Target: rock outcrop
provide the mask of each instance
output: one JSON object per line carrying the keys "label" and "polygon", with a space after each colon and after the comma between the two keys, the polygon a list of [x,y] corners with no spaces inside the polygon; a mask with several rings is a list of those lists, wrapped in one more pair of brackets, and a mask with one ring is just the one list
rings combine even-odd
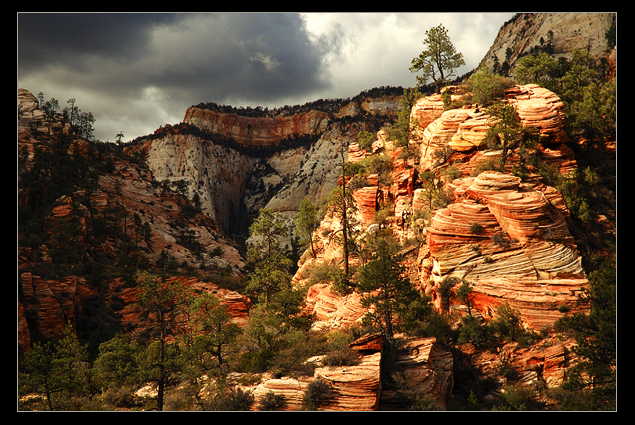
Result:
{"label": "rock outcrop", "polygon": [[493,317],[496,308],[506,302],[511,306],[518,309],[527,325],[537,331],[550,326],[563,315],[561,306],[566,306],[567,310],[574,309],[577,295],[587,284],[580,257],[563,215],[540,191],[520,184],[520,178],[509,175],[485,171],[475,178],[457,201],[436,212],[427,231],[429,252],[432,263],[428,290],[436,299],[437,307],[441,309],[441,301],[434,290],[444,279],[451,276],[470,281],[474,287],[476,308],[487,317]]}
{"label": "rock outcrop", "polygon": [[[435,337],[419,338],[405,339],[403,347],[396,354],[394,368],[411,388],[415,388],[422,393],[427,394],[433,399],[433,410],[447,410],[448,404],[451,400],[454,383],[454,362],[452,354],[448,348],[438,344]],[[383,389],[380,404],[380,410],[403,410],[403,400],[401,400],[397,390],[393,389]]]}
{"label": "rock outcrop", "polygon": [[552,54],[555,58],[564,57],[568,58],[574,49],[584,50],[595,56],[600,56],[605,54],[607,47],[605,35],[616,18],[616,13],[521,13],[517,14],[501,27],[496,38],[487,53],[483,58],[480,65],[485,65],[492,71],[495,55],[498,59],[499,64],[507,63],[512,71],[522,57],[530,53],[532,49],[541,49],[550,47]]}
{"label": "rock outcrop", "polygon": [[[424,128],[416,124],[411,133],[410,143],[418,147],[421,155],[420,164],[421,170],[431,170],[445,163],[440,159],[445,150],[472,155],[487,148],[485,140],[491,119],[484,109],[474,105],[467,105],[458,109],[444,110],[438,106],[439,101],[431,102],[428,97],[424,97],[412,108],[411,119],[430,123]],[[506,91],[506,101],[517,109],[522,126],[535,128],[539,132],[541,149],[568,149],[563,145],[569,140],[564,130],[564,104],[553,92],[533,84],[514,86]],[[424,115],[421,111],[427,111]]]}
{"label": "rock outcrop", "polygon": [[[512,168],[519,159],[514,152],[509,152],[505,172],[475,172],[482,162],[500,161],[501,152],[485,150],[484,138],[489,126],[487,114],[475,105],[444,111],[440,94],[420,99],[411,114],[427,125],[422,129],[415,121],[410,141],[411,146],[422,150],[419,164],[399,158],[401,150],[380,131],[370,153],[354,145],[349,148],[349,161],[356,162],[371,155],[388,155],[393,161],[391,185],[379,184],[377,177],[365,176],[366,185],[353,191],[357,209],[358,231],[360,237],[373,228],[373,221],[380,207],[393,205],[385,222],[401,242],[424,237],[425,243],[414,249],[408,259],[408,274],[413,284],[429,294],[438,310],[458,315],[465,314],[465,308],[454,296],[444,301],[437,291],[441,282],[450,276],[471,282],[474,298],[472,312],[487,321],[496,318],[498,308],[506,303],[519,312],[524,326],[537,332],[549,330],[558,319],[572,312],[586,310],[577,304],[578,295],[588,284],[574,239],[569,231],[570,216],[561,194],[553,187],[545,184],[537,174],[531,174],[524,181],[512,174]],[[537,128],[542,138],[537,149],[543,159],[559,169],[563,175],[577,166],[572,152],[565,144],[562,102],[552,93],[534,85],[512,87],[505,100],[516,106],[522,123]],[[571,358],[565,342],[550,338],[538,347],[523,350],[512,344],[503,348],[514,355],[513,364],[527,386],[541,380],[549,386],[560,386]],[[435,407],[444,409],[449,399],[437,396],[452,387],[452,356],[433,344],[439,357],[426,350],[430,341],[406,340],[414,354],[396,361],[403,366],[412,365],[412,373],[404,372],[410,382],[417,382],[435,396]],[[309,288],[307,308],[313,316],[315,329],[333,329],[355,326],[365,314],[357,294],[339,295],[332,292],[329,283],[318,283]],[[326,215],[314,237],[318,253],[317,258],[304,259],[294,279],[296,284],[307,283],[312,265],[317,263],[342,264],[344,253],[333,237],[341,228],[339,217]],[[457,169],[456,180],[439,177],[438,183],[451,192],[447,207],[433,210],[429,220],[418,214],[432,207],[425,197],[428,189],[419,186],[418,171],[434,171],[451,164]],[[383,389],[379,408],[388,410],[399,400],[396,391]],[[499,353],[490,360],[492,372],[499,371],[506,357]],[[451,156],[440,162],[437,151],[447,149]],[[349,259],[350,264],[357,265],[362,260],[354,253]],[[420,367],[426,360],[430,363],[435,372]],[[414,213],[415,220],[402,213]]]}
{"label": "rock outcrop", "polygon": [[[353,101],[333,113],[315,110],[293,114],[280,114],[264,117],[250,117],[193,106],[186,113],[182,130],[167,126],[157,131],[153,137],[140,141],[147,154],[147,162],[155,180],[187,180],[190,184],[190,196],[198,193],[205,211],[216,220],[221,230],[235,238],[244,237],[249,220],[263,207],[283,213],[291,229],[300,202],[306,197],[316,204],[326,197],[336,185],[341,161],[340,151],[344,149],[345,158],[348,154],[346,146],[355,144],[359,131],[375,130],[375,124],[356,119],[338,120],[343,117],[353,117],[362,112],[385,117],[394,115],[395,105],[399,104],[398,97],[383,97],[375,101],[367,99],[360,104]],[[298,146],[285,148],[280,142],[290,137],[303,140]],[[233,142],[227,143],[215,142],[213,137],[205,137],[205,134],[212,134]],[[292,234],[286,243],[291,246]],[[186,130],[189,125],[193,131]]]}
{"label": "rock outcrop", "polygon": [[191,107],[186,111],[184,122],[195,126],[205,131],[221,135],[232,139],[240,144],[252,147],[266,146],[279,143],[283,139],[299,135],[318,134],[326,130],[330,118],[328,113],[314,110],[308,112],[284,116],[266,117],[248,117],[239,115],[235,113],[227,113],[196,107]]}

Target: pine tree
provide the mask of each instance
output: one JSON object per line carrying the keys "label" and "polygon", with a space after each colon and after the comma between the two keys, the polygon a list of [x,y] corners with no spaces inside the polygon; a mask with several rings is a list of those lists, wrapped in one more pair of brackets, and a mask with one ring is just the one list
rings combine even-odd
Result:
{"label": "pine tree", "polygon": [[448,79],[452,76],[455,70],[465,64],[462,53],[458,53],[452,43],[444,26],[441,24],[426,31],[426,37],[423,43],[427,48],[417,57],[412,60],[412,66],[409,68],[411,72],[417,72],[421,71],[421,76],[417,76],[417,81],[420,85],[424,85],[428,80],[432,79],[437,86],[437,93],[440,92],[440,88],[447,83]]}

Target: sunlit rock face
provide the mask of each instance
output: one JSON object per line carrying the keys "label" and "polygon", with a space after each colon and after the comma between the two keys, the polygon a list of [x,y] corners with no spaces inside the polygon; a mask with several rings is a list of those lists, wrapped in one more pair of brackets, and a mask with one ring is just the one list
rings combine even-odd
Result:
{"label": "sunlit rock face", "polygon": [[256,147],[278,143],[283,139],[294,135],[317,134],[325,130],[329,122],[329,115],[325,112],[312,110],[306,113],[295,114],[286,116],[266,117],[248,117],[239,115],[235,113],[226,113],[194,107],[188,109],[183,122],[194,125],[203,130],[228,137],[243,145]]}
{"label": "sunlit rock face", "polygon": [[[491,118],[484,107],[477,105],[466,105],[460,108],[444,110],[441,94],[421,98],[412,109],[411,120],[413,127],[409,142],[418,145],[421,157],[420,162],[422,170],[430,170],[440,165],[438,158],[439,153],[446,149],[461,153],[473,153],[487,148],[486,135],[491,125]],[[506,96],[503,100],[516,108],[521,125],[535,128],[539,134],[541,144],[544,148],[558,149],[569,140],[564,130],[564,105],[556,94],[533,83],[521,86],[514,86],[506,91]],[[452,98],[459,98],[458,94]]]}
{"label": "sunlit rock face", "polygon": [[[519,311],[526,324],[537,331],[552,324],[563,314],[559,310],[564,304],[568,311],[576,308],[577,295],[587,284],[580,257],[563,215],[549,200],[543,192],[521,185],[519,177],[494,172],[484,172],[472,180],[458,201],[435,213],[428,231],[428,246],[432,263],[428,290],[435,296],[434,289],[448,276],[466,279],[474,285],[475,307],[487,317],[493,317],[497,307],[507,302]],[[436,299],[437,306],[441,308],[441,299]]]}

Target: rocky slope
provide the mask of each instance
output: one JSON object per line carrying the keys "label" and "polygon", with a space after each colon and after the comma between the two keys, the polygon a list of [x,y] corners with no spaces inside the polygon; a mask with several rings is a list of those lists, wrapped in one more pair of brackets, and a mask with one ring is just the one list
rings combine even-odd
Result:
{"label": "rocky slope", "polygon": [[[198,213],[188,218],[182,215],[183,199],[171,191],[165,191],[158,186],[146,167],[132,161],[114,157],[112,172],[99,175],[98,188],[89,195],[88,207],[80,205],[80,245],[89,257],[83,260],[89,263],[117,263],[121,255],[127,255],[131,258],[144,257],[154,266],[163,260],[170,261],[184,273],[188,267],[205,268],[208,272],[239,276],[244,267],[244,260],[235,242],[224,235],[210,216]],[[19,347],[28,351],[33,331],[43,338],[59,338],[65,325],[68,321],[75,326],[87,318],[82,309],[82,304],[100,291],[99,286],[83,277],[69,275],[63,279],[56,278],[50,271],[53,265],[50,245],[27,242],[25,246],[20,245],[18,252],[18,285],[20,300],[18,307]],[[18,149],[28,149],[29,155],[25,162],[19,164],[21,177],[24,171],[31,167],[36,149],[50,149],[52,139],[57,131],[69,131],[57,121],[48,122],[39,108],[35,96],[26,90],[19,90],[18,101],[23,110],[18,123]],[[44,214],[45,231],[50,235],[57,222],[61,223],[73,213],[72,201],[82,198],[83,192],[59,198]],[[108,284],[112,299],[117,298],[116,304],[127,304],[131,299],[121,278],[114,278]],[[126,212],[126,220],[123,214],[118,222],[118,236],[102,235],[97,229],[106,221],[113,220],[112,215],[117,210]],[[148,237],[141,237],[133,215],[149,228]],[[21,205],[26,201],[25,193],[19,178],[18,200]],[[208,284],[208,291],[219,292],[218,285]],[[235,310],[237,319],[244,318],[246,311]],[[41,121],[36,134],[31,123],[35,120]],[[86,142],[81,138],[73,142],[85,147]],[[240,294],[243,303],[250,303],[249,299]],[[224,297],[226,302],[239,293]],[[130,240],[136,241],[134,245],[127,245]]]}
{"label": "rocky slope", "polygon": [[[390,206],[386,224],[405,245],[411,282],[430,295],[439,311],[447,307],[452,315],[465,315],[465,306],[452,296],[445,307],[437,289],[448,276],[467,280],[472,284],[474,297],[473,313],[488,321],[496,317],[497,308],[506,303],[519,312],[525,327],[535,332],[546,331],[562,316],[580,310],[576,303],[578,293],[589,285],[576,244],[568,229],[569,213],[559,192],[544,183],[536,173],[523,180],[510,174],[517,157],[513,156],[508,161],[506,173],[488,171],[473,175],[479,163],[500,157],[500,152],[484,151],[482,140],[487,129],[487,120],[475,106],[443,111],[440,94],[419,99],[412,111],[411,121],[418,123],[412,130],[410,144],[421,152],[419,163],[398,158],[401,151],[380,132],[373,148],[382,147],[393,162],[390,185],[381,185],[372,175],[366,178],[367,185],[353,192],[357,206],[360,238],[371,229],[378,211]],[[562,105],[557,96],[534,85],[512,87],[507,93],[507,101],[517,106],[522,121],[527,125],[535,125],[543,135],[539,148],[545,159],[565,174],[577,165],[571,151],[564,143]],[[492,375],[509,361],[522,377],[521,382],[531,385],[541,382],[551,388],[562,384],[567,368],[570,364],[570,341],[562,341],[552,336],[530,349],[519,349],[516,343],[505,345],[503,354],[479,354],[472,359],[485,376]],[[335,329],[358,324],[365,313],[355,292],[344,296],[332,292],[330,283],[317,283],[310,288],[307,298],[307,307],[313,314],[315,329]],[[342,264],[344,252],[331,236],[341,229],[339,218],[326,216],[313,237],[318,254],[316,259],[306,254],[294,279],[297,284],[307,284],[313,267],[321,263]],[[451,193],[449,206],[433,210],[430,220],[420,213],[428,208],[426,194],[429,189],[421,186],[420,172],[439,169],[434,153],[449,146],[454,153],[442,167],[455,166],[459,174],[444,183]],[[368,156],[382,154],[361,151],[356,143],[349,146],[348,161],[357,161]],[[364,260],[354,254],[349,258],[353,267]],[[440,385],[444,378],[439,376],[425,385]],[[402,211],[410,211],[410,217],[403,218]],[[477,232],[473,226],[476,222],[480,226]]]}
{"label": "rocky slope", "polygon": [[[484,352],[467,343],[460,348],[462,359],[484,376],[501,380],[500,369],[512,366],[523,385],[558,386],[576,360],[571,351],[572,342],[550,332],[550,327],[561,317],[582,310],[575,302],[577,293],[588,286],[569,213],[561,194],[531,168],[523,180],[511,174],[520,157],[510,152],[504,172],[480,172],[488,162],[500,159],[502,153],[487,150],[483,139],[489,126],[487,113],[476,104],[445,111],[442,94],[422,97],[412,109],[409,149],[417,154],[407,157],[379,127],[394,117],[399,105],[399,96],[362,96],[351,101],[276,111],[241,111],[209,105],[196,105],[187,110],[182,124],[164,127],[126,147],[125,154],[113,157],[111,170],[99,177],[99,189],[90,194],[90,202],[79,209],[82,246],[91,246],[88,259],[95,263],[133,255],[141,250],[153,266],[170,256],[188,286],[217,294],[229,308],[237,323],[244,324],[252,303],[246,296],[205,279],[186,277],[193,267],[207,276],[222,275],[228,279],[243,272],[244,262],[235,240],[247,238],[246,228],[259,209],[266,207],[284,214],[291,228],[299,203],[305,196],[316,202],[331,192],[340,179],[341,150],[349,163],[384,155],[392,166],[388,180],[372,173],[353,189],[359,238],[383,224],[403,243],[408,275],[413,285],[431,295],[435,306],[459,319],[467,310],[455,297],[443,298],[438,289],[446,278],[468,279],[474,289],[474,315],[485,321],[495,319],[497,308],[506,303],[519,311],[525,328],[547,335],[531,348],[508,342],[497,352]],[[50,247],[30,241],[18,251],[18,343],[22,350],[29,350],[31,334],[46,338],[58,338],[66,321],[77,324],[88,318],[83,305],[100,291],[107,291],[107,299],[123,326],[134,323],[137,316],[132,306],[136,293],[119,276],[100,289],[89,279],[72,275],[57,279],[48,272],[52,263]],[[258,400],[271,391],[287,398],[287,410],[301,410],[303,395],[311,379],[324,378],[336,389],[336,396],[322,410],[388,410],[403,407],[395,389],[381,387],[381,338],[370,335],[350,345],[363,359],[356,367],[329,367],[318,364],[313,377],[303,379],[265,375],[254,385],[241,384]],[[552,31],[555,55],[566,55],[572,48],[603,45],[604,33],[612,21],[611,14],[521,14],[501,28],[501,32],[483,62],[489,66],[495,53],[501,62],[508,47],[512,66]],[[537,149],[542,159],[565,175],[578,165],[563,128],[563,104],[555,94],[532,84],[508,89],[505,100],[516,106],[523,124],[537,127],[543,139]],[[457,362],[456,350],[428,337],[407,339],[394,361],[408,380],[433,396],[435,408],[445,410],[451,401]],[[355,292],[343,296],[332,291],[331,281],[311,285],[305,302],[315,330],[343,329],[358,324],[365,313]],[[21,205],[29,198],[21,189],[20,176],[33,165],[35,148],[49,149],[52,136],[70,129],[55,120],[49,122],[32,94],[19,89],[18,148],[27,148],[29,155],[20,165],[18,198]],[[317,259],[305,251],[293,280],[296,285],[308,283],[313,268],[321,264],[342,265],[344,252],[333,236],[342,229],[338,218],[327,214],[314,236]],[[76,212],[71,201],[83,194],[59,198],[45,213],[44,224],[47,232]],[[131,215],[117,223],[123,235],[96,238],[98,221],[122,207]],[[187,198],[199,195],[202,210],[185,217],[183,210],[186,200],[160,183],[188,181]],[[444,205],[434,205],[428,171],[436,174],[433,183],[442,187],[446,197]],[[377,141],[366,151],[356,143],[360,131],[374,131]],[[139,236],[132,217],[133,213],[150,228],[148,240]],[[353,270],[365,261],[357,251],[349,259]],[[135,240],[136,248],[126,252],[122,240]],[[284,242],[292,246],[293,234]],[[451,97],[460,98],[459,89]],[[73,142],[84,147],[80,138]]]}
{"label": "rocky slope", "polygon": [[494,42],[480,64],[486,66],[492,71],[495,55],[500,65],[506,61],[512,71],[520,59],[524,56],[532,53],[532,49],[545,48],[550,45],[552,54],[555,58],[562,57],[568,58],[574,49],[587,50],[594,56],[602,56],[606,53],[607,47],[605,35],[616,18],[616,13],[520,13],[516,15],[502,26]]}
{"label": "rocky slope", "polygon": [[[399,96],[380,96],[376,98],[367,97],[347,102],[326,112],[314,109],[293,114],[283,112],[264,117],[242,116],[235,112],[225,112],[199,107],[192,107],[186,112],[183,125],[178,128],[167,126],[158,130],[151,137],[137,141],[138,146],[130,150],[144,150],[147,155],[147,163],[155,180],[187,180],[191,197],[196,192],[200,197],[204,211],[216,221],[223,232],[235,238],[245,237],[245,231],[251,219],[263,207],[283,213],[288,219],[291,228],[300,201],[305,197],[316,203],[328,195],[335,186],[341,161],[340,150],[356,139],[359,131],[375,131],[380,125],[393,117],[399,106]],[[292,235],[287,242],[291,246]]]}

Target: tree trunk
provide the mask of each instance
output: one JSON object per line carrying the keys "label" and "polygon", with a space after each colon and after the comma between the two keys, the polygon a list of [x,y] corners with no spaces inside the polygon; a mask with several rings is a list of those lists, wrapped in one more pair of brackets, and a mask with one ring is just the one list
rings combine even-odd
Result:
{"label": "tree trunk", "polygon": [[346,193],[345,168],[344,150],[342,146],[341,152],[342,162],[342,228],[343,234],[344,256],[344,273],[346,278],[348,278],[349,272],[348,252],[347,239],[347,216]]}

